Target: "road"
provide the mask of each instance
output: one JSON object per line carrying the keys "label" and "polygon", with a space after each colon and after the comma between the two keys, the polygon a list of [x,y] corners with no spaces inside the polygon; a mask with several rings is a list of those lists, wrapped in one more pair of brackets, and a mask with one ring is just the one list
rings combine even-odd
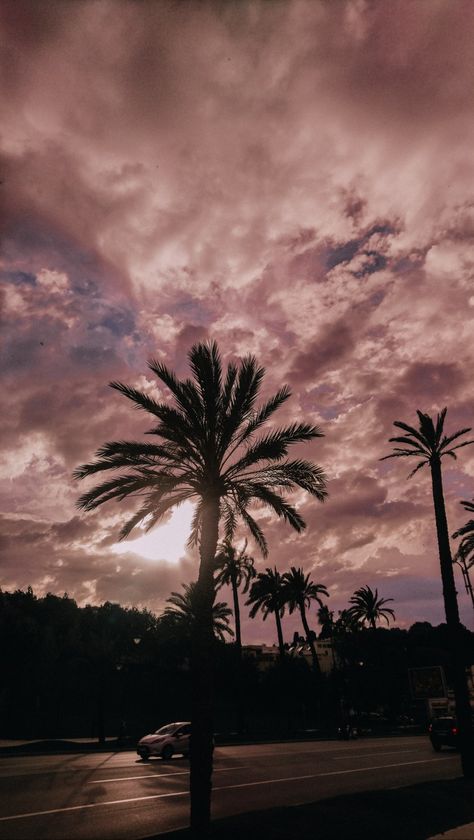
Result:
{"label": "road", "polygon": [[[7,756],[0,758],[0,840],[65,840],[126,839],[131,840],[185,826],[188,818],[189,800],[188,796],[189,762],[177,756],[167,763],[158,758],[145,764],[132,751],[115,753],[33,756]],[[457,777],[461,774],[459,756],[449,751],[434,754],[426,736],[401,738],[381,738],[348,742],[303,742],[221,747],[215,749],[213,816],[218,817],[280,805],[300,804],[351,792],[404,786],[424,781]]]}

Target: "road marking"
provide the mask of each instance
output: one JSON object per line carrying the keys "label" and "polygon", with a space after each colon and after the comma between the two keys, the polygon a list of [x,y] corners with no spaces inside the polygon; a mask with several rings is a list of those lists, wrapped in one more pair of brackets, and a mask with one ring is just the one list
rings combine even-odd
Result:
{"label": "road marking", "polygon": [[[95,780],[87,782],[87,784],[95,784],[126,781],[139,779],[152,778],[159,779],[172,776],[189,775],[189,769],[184,771],[179,771],[172,773],[154,773],[143,775],[122,777],[120,778],[114,778]],[[214,768],[213,773],[230,771],[231,770],[236,770],[245,769],[249,765],[242,765],[238,766],[221,768]]]}
{"label": "road marking", "polygon": [[185,791],[143,796],[105,802],[84,804],[80,805],[34,812],[25,813],[6,817],[0,817],[0,821],[6,821],[39,816],[44,816],[54,814],[93,808],[110,805],[123,804],[153,799],[188,795],[188,790]]}
{"label": "road marking", "polygon": [[[438,758],[369,767],[305,775],[294,777],[281,778],[214,787],[213,791],[218,791],[287,782],[291,782],[313,778],[367,771],[418,764],[452,760],[459,756],[451,756],[443,758]],[[86,809],[151,800],[162,798],[168,798],[189,795],[189,790],[173,792],[102,802],[79,805],[0,817],[1,822],[75,811]]]}
{"label": "road marking", "polygon": [[379,752],[367,754],[355,753],[351,753],[344,756],[334,756],[334,760],[345,760],[349,758],[354,758],[378,756],[387,755],[399,755],[405,753],[409,753],[418,752],[418,749],[414,749],[410,750],[401,750],[386,752]]}
{"label": "road marking", "polygon": [[271,779],[266,780],[219,787],[213,788],[213,790],[222,790],[277,783],[303,780],[308,779],[328,776],[370,771],[372,770],[385,769],[402,766],[440,761],[445,761],[456,756],[445,758],[438,758],[408,762],[352,769],[348,770],[334,771],[323,773],[311,774],[294,777]]}

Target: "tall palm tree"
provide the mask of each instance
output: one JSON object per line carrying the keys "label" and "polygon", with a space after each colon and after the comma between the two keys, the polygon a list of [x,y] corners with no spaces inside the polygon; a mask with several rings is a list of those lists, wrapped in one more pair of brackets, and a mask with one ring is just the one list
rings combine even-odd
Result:
{"label": "tall palm tree", "polygon": [[262,611],[264,621],[270,613],[274,613],[276,624],[280,658],[283,661],[285,652],[282,629],[281,620],[285,610],[284,593],[284,584],[283,577],[276,568],[272,569],[267,567],[265,572],[260,572],[252,584],[246,605],[252,605],[249,614],[253,619],[259,611]]}
{"label": "tall palm tree", "polygon": [[453,680],[463,773],[466,778],[474,778],[474,737],[471,726],[471,711],[461,641],[462,627],[460,623],[443,490],[441,461],[444,456],[449,456],[456,460],[456,450],[474,442],[471,440],[455,443],[463,435],[471,431],[471,428],[463,428],[450,435],[444,434],[444,424],[447,410],[445,407],[437,416],[436,424],[428,414],[417,411],[419,425],[417,429],[397,420],[394,425],[405,433],[389,440],[402,446],[395,446],[393,452],[381,459],[396,457],[416,457],[418,462],[409,477],[425,466],[430,465],[432,489],[446,619],[450,641],[451,653],[453,665]]}
{"label": "tall palm tree", "polygon": [[312,601],[316,601],[321,608],[323,604],[321,596],[330,597],[327,588],[322,584],[313,583],[310,578],[310,574],[305,575],[301,567],[297,568],[292,566],[289,572],[284,573],[283,577],[284,589],[284,598],[289,610],[290,615],[295,609],[299,610],[307,642],[310,647],[313,669],[319,676],[321,672],[314,642],[314,636],[309,627],[306,612],[310,607]]}
{"label": "tall palm tree", "polygon": [[347,611],[348,615],[357,621],[368,624],[374,631],[376,628],[376,622],[383,618],[389,625],[390,617],[394,620],[395,614],[393,609],[383,606],[394,599],[379,598],[377,587],[374,591],[367,585],[356,590],[349,600],[350,606]]}
{"label": "tall palm tree", "polygon": [[248,591],[251,581],[256,575],[253,558],[246,553],[247,541],[245,541],[243,548],[239,550],[233,546],[231,541],[227,539],[219,546],[216,558],[217,575],[216,580],[216,591],[224,585],[230,585],[232,590],[234,613],[236,646],[240,663],[242,653],[240,611],[238,591],[241,586],[244,594]]}
{"label": "tall palm tree", "polygon": [[[171,605],[166,607],[160,618],[169,621],[178,629],[184,631],[185,635],[191,638],[195,628],[197,617],[197,610],[196,581],[183,585],[184,593],[172,592],[166,603]],[[229,625],[229,618],[232,614],[232,611],[225,602],[214,602],[212,609],[212,618],[213,632],[216,638],[224,643],[226,634],[233,636],[233,632]]]}
{"label": "tall palm tree", "polygon": [[305,460],[287,458],[289,446],[323,435],[318,428],[306,423],[295,423],[254,436],[291,394],[285,385],[258,408],[256,404],[265,372],[253,356],[245,357],[239,365],[229,364],[224,375],[218,346],[214,343],[193,345],[189,355],[192,378],[181,380],[159,360],[150,360],[149,367],[170,393],[171,400],[159,402],[149,394],[118,382],[111,382],[112,387],[153,418],[154,424],[150,431],[156,442],[132,442],[121,440],[107,443],[98,450],[96,460],[76,469],[75,476],[80,479],[112,470],[113,476],[82,495],[78,503],[84,510],[93,510],[107,501],[139,498],[141,505],[122,527],[120,538],[125,538],[139,523],[145,523],[147,531],[163,520],[169,510],[189,499],[196,501],[190,541],[199,548],[199,568],[196,592],[196,623],[192,647],[193,725],[190,780],[191,796],[191,825],[195,834],[205,835],[209,828],[212,766],[213,696],[212,648],[212,607],[215,595],[215,558],[220,525],[226,538],[231,538],[238,520],[242,520],[265,555],[267,551],[265,536],[249,509],[253,502],[268,508],[299,532],[306,526],[302,516],[281,492],[301,488],[322,502],[326,496],[325,475],[319,467]]}

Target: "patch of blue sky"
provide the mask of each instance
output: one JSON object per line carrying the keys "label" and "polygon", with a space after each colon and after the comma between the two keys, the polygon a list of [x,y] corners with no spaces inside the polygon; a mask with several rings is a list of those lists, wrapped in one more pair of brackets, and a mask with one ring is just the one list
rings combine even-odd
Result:
{"label": "patch of blue sky", "polygon": [[21,271],[16,271],[10,272],[6,271],[2,271],[0,274],[0,279],[11,283],[15,285],[28,285],[32,286],[36,285],[36,275],[29,272]]}
{"label": "patch of blue sky", "polygon": [[129,335],[135,331],[135,319],[133,313],[127,309],[111,308],[103,318],[98,321],[99,326],[107,328],[115,337],[120,338],[124,336]]}
{"label": "patch of blue sky", "polygon": [[180,319],[186,322],[201,326],[206,326],[211,323],[214,317],[212,313],[207,306],[203,305],[201,301],[189,295],[185,295],[169,305],[166,312],[175,319]]}

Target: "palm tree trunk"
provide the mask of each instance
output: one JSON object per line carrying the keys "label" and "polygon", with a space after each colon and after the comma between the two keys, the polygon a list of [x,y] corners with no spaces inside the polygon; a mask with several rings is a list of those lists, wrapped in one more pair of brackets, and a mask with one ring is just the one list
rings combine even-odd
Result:
{"label": "palm tree trunk", "polygon": [[315,645],[312,636],[307,620],[305,605],[303,601],[299,606],[301,615],[302,622],[307,642],[309,645],[311,653],[313,670],[316,675],[321,676],[321,671]]}
{"label": "palm tree trunk", "polygon": [[233,597],[235,628],[235,641],[239,664],[241,662],[242,654],[241,634],[240,619],[240,609],[238,597],[238,589],[237,582],[233,574],[232,576],[231,581]]}
{"label": "palm tree trunk", "polygon": [[200,565],[196,591],[196,616],[195,631],[193,635],[191,667],[192,677],[192,726],[190,760],[191,829],[194,837],[203,838],[208,836],[210,822],[213,752],[213,648],[214,642],[212,622],[212,609],[215,595],[214,576],[214,561],[218,538],[219,510],[219,498],[212,497],[204,502],[200,548]]}
{"label": "palm tree trunk", "polygon": [[236,708],[236,726],[238,734],[242,734],[244,730],[243,695],[242,674],[242,649],[241,638],[240,615],[240,608],[238,596],[238,588],[236,578],[232,574],[231,582],[233,597],[235,628],[235,641],[237,656],[237,682],[235,698]]}
{"label": "palm tree trunk", "polygon": [[281,621],[280,615],[278,610],[275,610],[275,617],[277,629],[278,643],[279,647],[280,659],[283,661],[285,653],[284,646]]}
{"label": "palm tree trunk", "polygon": [[431,465],[432,487],[441,571],[446,619],[453,666],[452,671],[462,768],[464,777],[470,779],[474,778],[474,736],[471,720],[471,709],[463,655],[462,632],[458,608],[444,499],[440,458],[432,456]]}

